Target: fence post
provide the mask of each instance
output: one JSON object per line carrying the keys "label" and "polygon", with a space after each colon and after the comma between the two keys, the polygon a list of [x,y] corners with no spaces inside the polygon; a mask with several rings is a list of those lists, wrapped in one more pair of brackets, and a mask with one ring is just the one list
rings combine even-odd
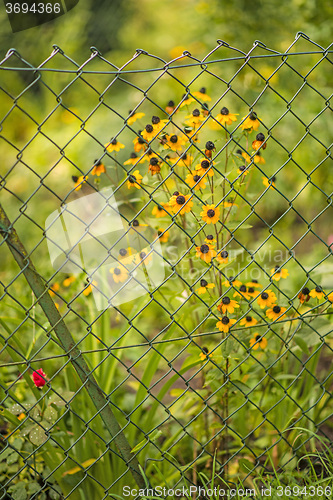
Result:
{"label": "fence post", "polygon": [[137,459],[131,452],[131,448],[102,390],[91,373],[85,360],[81,352],[77,347],[71,334],[56,307],[50,295],[46,289],[40,276],[34,266],[30,258],[0,203],[0,232],[13,256],[23,273],[38,302],[59,340],[64,350],[69,357],[74,368],[78,374],[99,414],[116,445],[119,451],[121,456],[130,470],[138,486],[144,489],[146,486],[145,481],[141,473],[139,463]]}

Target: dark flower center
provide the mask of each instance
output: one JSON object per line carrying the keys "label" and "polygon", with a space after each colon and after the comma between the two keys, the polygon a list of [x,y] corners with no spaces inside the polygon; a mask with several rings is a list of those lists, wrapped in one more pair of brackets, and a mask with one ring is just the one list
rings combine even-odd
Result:
{"label": "dark flower center", "polygon": [[276,306],[273,307],[273,312],[278,314],[279,313],[281,312],[281,308],[280,307],[276,305]]}
{"label": "dark flower center", "polygon": [[241,292],[246,292],[246,286],[245,285],[241,285],[239,289]]}
{"label": "dark flower center", "polygon": [[173,194],[174,196],[178,196],[180,193],[177,191],[176,190]]}
{"label": "dark flower center", "polygon": [[302,289],[302,294],[305,295],[309,295],[310,291],[307,287],[306,287]]}
{"label": "dark flower center", "polygon": [[186,160],[187,158],[187,153],[183,153],[180,157],[182,160]]}
{"label": "dark flower center", "polygon": [[114,270],[114,274],[116,275],[120,275],[121,274],[121,270],[119,268],[115,268]]}
{"label": "dark flower center", "polygon": [[207,347],[203,347],[202,350],[205,354],[209,354],[207,353],[209,352]]}
{"label": "dark flower center", "polygon": [[139,226],[139,221],[138,220],[134,220],[132,224],[133,224],[134,228],[135,227]]}
{"label": "dark flower center", "polygon": [[316,292],[321,293],[322,292],[322,288],[318,286],[315,288],[315,290]]}
{"label": "dark flower center", "polygon": [[249,116],[250,120],[255,121],[257,118],[257,114],[255,112],[251,112]]}
{"label": "dark flower center", "polygon": [[253,278],[252,283],[256,283],[257,285],[258,281],[259,280],[254,279]]}
{"label": "dark flower center", "polygon": [[260,342],[262,338],[260,335],[256,335],[255,338],[256,342]]}
{"label": "dark flower center", "polygon": [[197,182],[200,180],[200,176],[199,175],[195,175],[193,178],[194,181]]}
{"label": "dark flower center", "polygon": [[236,279],[235,278],[234,276],[230,276],[229,278],[228,276],[228,281],[231,282],[232,282]]}
{"label": "dark flower center", "polygon": [[134,114],[134,111],[133,110],[129,110],[128,113],[131,118]]}
{"label": "dark flower center", "polygon": [[119,250],[119,254],[122,256],[125,256],[127,254],[127,250],[123,248]]}
{"label": "dark flower center", "polygon": [[175,143],[179,140],[178,139],[177,135],[172,135],[170,138],[170,142]]}
{"label": "dark flower center", "polygon": [[261,142],[265,140],[265,137],[263,133],[258,133],[256,137],[256,140]]}
{"label": "dark flower center", "polygon": [[230,319],[226,316],[225,315],[222,319],[222,323],[226,325],[230,322]]}
{"label": "dark flower center", "polygon": [[253,287],[249,287],[248,289],[248,293],[254,293],[254,288]]}
{"label": "dark flower center", "polygon": [[168,106],[170,107],[174,107],[175,104],[173,100],[171,100],[168,102]]}
{"label": "dark flower center", "polygon": [[203,103],[202,102],[201,107],[204,111],[208,111],[209,110],[208,105],[207,103]]}
{"label": "dark flower center", "polygon": [[222,251],[221,254],[220,254],[222,258],[227,258],[228,256],[228,252],[226,251]]}
{"label": "dark flower center", "polygon": [[95,166],[100,166],[102,163],[100,160],[96,159],[94,161]]}
{"label": "dark flower center", "polygon": [[209,240],[213,240],[214,239],[213,235],[207,235],[207,239]]}
{"label": "dark flower center", "polygon": [[280,266],[278,265],[275,266],[275,271],[279,271],[280,270]]}
{"label": "dark flower center", "polygon": [[138,143],[140,144],[144,144],[145,142],[145,141],[140,135],[138,138]]}
{"label": "dark flower center", "polygon": [[243,165],[239,167],[239,170],[242,171],[246,170],[247,166],[246,168],[246,165]]}
{"label": "dark flower center", "polygon": [[176,200],[177,204],[182,205],[184,204],[186,200],[184,196],[182,195],[178,195],[180,196],[177,196]]}
{"label": "dark flower center", "polygon": [[200,110],[198,109],[194,109],[192,113],[193,117],[197,117],[200,116]]}
{"label": "dark flower center", "polygon": [[139,255],[141,259],[145,258],[147,254],[145,252],[141,252]]}
{"label": "dark flower center", "polygon": [[202,245],[201,245],[200,249],[201,253],[204,253],[205,254],[209,252],[209,246],[205,244],[204,244]]}
{"label": "dark flower center", "polygon": [[72,176],[72,179],[75,184],[78,180],[78,177],[76,176]]}
{"label": "dark flower center", "polygon": [[207,160],[203,160],[201,163],[201,167],[204,169],[208,169],[210,165],[209,161]]}
{"label": "dark flower center", "polygon": [[203,87],[198,91],[201,93],[206,94],[206,89],[207,88]]}
{"label": "dark flower center", "polygon": [[229,113],[229,111],[227,107],[223,107],[221,110],[221,114],[224,115],[228,115]]}
{"label": "dark flower center", "polygon": [[112,145],[116,145],[117,143],[117,139],[113,139],[111,142]]}
{"label": "dark flower center", "polygon": [[261,298],[264,300],[267,300],[269,296],[268,293],[264,292],[261,294]]}
{"label": "dark flower center", "polygon": [[207,216],[210,218],[214,217],[215,215],[215,211],[213,209],[209,209],[207,212]]}
{"label": "dark flower center", "polygon": [[131,159],[133,159],[137,158],[137,156],[135,152],[132,152],[130,156]]}
{"label": "dark flower center", "polygon": [[276,177],[274,175],[271,179],[272,182],[274,183],[276,181]]}
{"label": "dark flower center", "polygon": [[230,304],[230,299],[227,295],[226,297],[223,297],[222,302],[222,303],[226,305]]}
{"label": "dark flower center", "polygon": [[237,154],[241,155],[242,153],[243,152],[239,149],[237,149],[236,151],[236,155]]}
{"label": "dark flower center", "polygon": [[158,236],[161,236],[162,235],[162,231],[159,230],[158,232]]}
{"label": "dark flower center", "polygon": [[200,283],[202,287],[206,287],[208,283],[206,280],[202,279]]}
{"label": "dark flower center", "polygon": [[150,124],[149,124],[145,126],[145,129],[147,133],[149,133],[153,132],[153,126]]}
{"label": "dark flower center", "polygon": [[152,118],[152,122],[154,125],[159,123],[160,122],[160,118],[156,116],[153,116]]}
{"label": "dark flower center", "polygon": [[206,144],[206,150],[210,150],[210,151],[216,148],[215,147],[215,146],[213,142],[211,141],[207,141]]}
{"label": "dark flower center", "polygon": [[150,159],[150,165],[153,165],[154,166],[158,164],[158,158],[154,157]]}
{"label": "dark flower center", "polygon": [[247,322],[251,322],[252,321],[252,317],[250,316],[246,316],[246,320]]}
{"label": "dark flower center", "polygon": [[132,183],[136,182],[136,177],[134,175],[130,175],[129,178],[129,182]]}

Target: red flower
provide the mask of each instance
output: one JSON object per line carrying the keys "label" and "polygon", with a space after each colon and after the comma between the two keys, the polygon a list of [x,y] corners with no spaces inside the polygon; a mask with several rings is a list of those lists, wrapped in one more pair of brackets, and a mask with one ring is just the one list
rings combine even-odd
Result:
{"label": "red flower", "polygon": [[39,370],[34,371],[32,375],[33,383],[34,381],[35,386],[39,388],[43,387],[46,383],[46,375],[43,371],[42,369],[37,369]]}

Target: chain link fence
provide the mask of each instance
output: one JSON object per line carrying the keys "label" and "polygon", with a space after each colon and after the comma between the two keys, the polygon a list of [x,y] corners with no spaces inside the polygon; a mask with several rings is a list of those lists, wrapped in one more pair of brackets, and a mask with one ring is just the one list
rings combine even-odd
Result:
{"label": "chain link fence", "polygon": [[327,478],[326,453],[332,446],[332,304],[333,300],[332,225],[331,88],[332,52],[300,33],[284,53],[270,49],[257,40],[247,54],[221,41],[202,61],[187,52],[168,62],[140,49],[121,67],[117,67],[93,47],[89,58],[80,65],[56,46],[48,59],[35,66],[11,48],[0,65],[1,95],[1,313],[1,498],[76,499],[126,498],[129,489],[149,487],[156,496],[159,487],[185,488],[213,485],[228,488],[238,484],[251,488],[278,474],[290,473],[303,484],[310,469]]}

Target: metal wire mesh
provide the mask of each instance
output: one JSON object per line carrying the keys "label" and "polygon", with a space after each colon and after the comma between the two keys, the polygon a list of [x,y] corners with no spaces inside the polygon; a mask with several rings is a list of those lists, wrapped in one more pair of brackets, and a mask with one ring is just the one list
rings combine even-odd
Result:
{"label": "metal wire mesh", "polygon": [[[49,58],[35,67],[12,48],[1,63],[1,253],[2,270],[1,321],[2,409],[1,498],[118,498],[124,485],[143,484],[142,475],[153,485],[202,485],[202,473],[214,470],[213,479],[236,485],[240,478],[246,485],[259,470],[299,470],[301,456],[318,448],[318,436],[331,445],[332,389],[332,233],[332,195],[329,75],[332,50],[321,47],[301,32],[284,54],[268,48],[257,40],[247,54],[219,40],[217,45],[202,61],[187,52],[168,62],[140,49],[119,69],[95,48],[83,64],[76,63],[56,45]],[[106,206],[115,217],[109,225],[105,216]],[[65,215],[73,217],[68,227],[63,227]],[[111,246],[105,232],[116,233]],[[232,312],[226,297],[237,302]],[[70,203],[78,202],[84,216]],[[63,247],[62,229],[69,245]],[[85,250],[87,236],[92,246]]]}

